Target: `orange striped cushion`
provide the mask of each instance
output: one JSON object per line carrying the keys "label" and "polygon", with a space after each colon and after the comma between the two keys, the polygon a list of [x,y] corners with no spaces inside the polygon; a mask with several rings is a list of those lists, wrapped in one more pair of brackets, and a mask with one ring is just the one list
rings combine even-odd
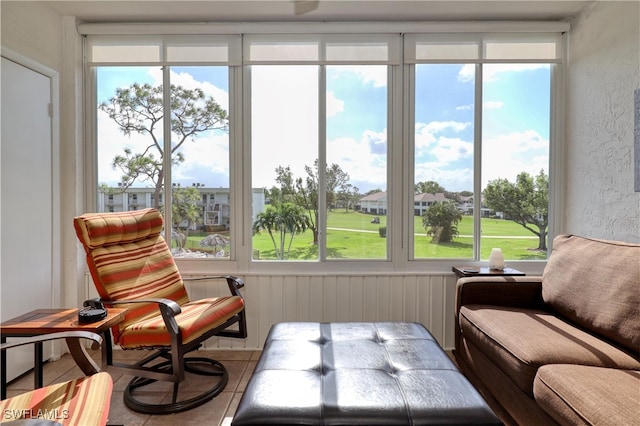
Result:
{"label": "orange striped cushion", "polygon": [[101,372],[94,375],[44,387],[4,400],[0,402],[0,422],[26,419],[51,420],[66,425],[89,426],[106,424],[109,411],[113,384],[111,376],[105,372]]}
{"label": "orange striped cushion", "polygon": [[[174,301],[180,305],[187,303],[189,299],[181,277],[169,248],[160,234],[162,219],[158,212],[151,209],[135,212],[86,214],[75,219],[77,233],[87,252],[87,260],[94,283],[100,296],[114,300],[156,298],[166,298]],[[128,308],[124,321],[114,330],[114,341],[119,344],[121,330],[142,319],[159,315],[157,304],[129,304],[118,306]],[[105,233],[113,231],[114,237]]]}
{"label": "orange striped cushion", "polygon": [[74,224],[78,237],[85,247],[91,249],[107,245],[132,242],[160,235],[163,222],[161,214],[156,209],[145,209],[141,210],[105,214],[103,213],[87,213],[74,219]]}
{"label": "orange striped cushion", "polygon": [[[175,317],[181,331],[183,343],[188,343],[202,336],[206,331],[211,330],[241,311],[244,306],[243,298],[236,296],[210,298],[193,301],[181,306],[182,312]],[[123,348],[132,349],[150,345],[155,346],[170,346],[170,336],[161,317],[157,316],[128,326],[122,332],[119,343]]]}

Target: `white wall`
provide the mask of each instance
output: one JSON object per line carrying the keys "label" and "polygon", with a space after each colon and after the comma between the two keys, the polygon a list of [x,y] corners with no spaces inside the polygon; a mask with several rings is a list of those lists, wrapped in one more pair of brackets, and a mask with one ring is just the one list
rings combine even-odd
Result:
{"label": "white wall", "polygon": [[45,3],[2,1],[0,5],[1,15],[1,36],[0,41],[2,45],[60,73],[62,65],[62,18]]}
{"label": "white wall", "polygon": [[72,224],[73,217],[83,211],[83,152],[82,67],[81,39],[76,30],[74,17],[62,17],[45,2],[7,1],[0,1],[1,33],[0,42],[4,49],[9,49],[29,60],[49,68],[60,74],[58,85],[55,89],[59,96],[59,100],[54,107],[56,109],[53,126],[54,137],[59,141],[60,152],[55,157],[60,161],[52,166],[60,176],[60,211],[56,213],[60,220],[58,237],[54,243],[54,248],[60,253],[61,265],[55,265],[55,270],[60,270],[62,281],[61,288],[53,290],[56,295],[54,306],[80,306],[84,292],[84,272],[83,257],[77,249],[77,243]]}
{"label": "white wall", "polygon": [[640,242],[640,193],[634,192],[633,167],[633,106],[634,90],[640,88],[640,3],[633,1],[597,2],[573,22],[569,40],[569,61],[567,105],[566,188],[567,199],[565,215],[566,232],[588,236],[634,242]]}

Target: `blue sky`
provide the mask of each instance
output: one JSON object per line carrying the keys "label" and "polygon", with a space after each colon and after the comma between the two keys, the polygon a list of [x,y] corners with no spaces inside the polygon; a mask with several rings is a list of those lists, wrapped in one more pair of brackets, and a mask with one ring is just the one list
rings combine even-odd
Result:
{"label": "blue sky", "polygon": [[[483,79],[483,187],[491,179],[506,178],[512,181],[522,170],[536,175],[542,168],[548,172],[549,109],[549,67],[535,64],[517,65],[485,65]],[[415,136],[415,181],[435,180],[449,191],[472,190],[473,174],[474,65],[448,64],[444,65],[418,65],[416,71]],[[272,187],[276,166],[291,166],[295,176],[304,176],[303,166],[312,164],[317,155],[318,68],[313,66],[284,67],[265,66],[253,68],[252,143],[252,187]],[[376,188],[386,189],[387,107],[386,66],[327,66],[327,161],[338,163],[351,176],[351,183],[363,192]],[[228,136],[219,132],[202,134],[197,142],[188,142],[184,147],[186,162],[173,170],[174,180],[186,185],[196,182],[211,186],[228,187]],[[134,135],[127,139],[103,113],[99,113],[99,181],[114,185],[121,173],[110,168],[114,154],[122,153],[122,143],[138,150],[149,141],[142,136]],[[229,100],[226,67],[173,68],[171,73],[171,83],[191,87],[200,87],[228,110]],[[133,82],[160,84],[162,80],[161,68],[101,68],[98,75],[98,101],[106,100],[115,93],[115,87],[126,87]]]}

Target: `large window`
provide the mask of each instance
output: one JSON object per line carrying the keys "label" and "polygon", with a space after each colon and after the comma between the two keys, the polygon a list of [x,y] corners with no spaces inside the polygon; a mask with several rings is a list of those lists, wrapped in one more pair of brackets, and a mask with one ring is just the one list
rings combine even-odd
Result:
{"label": "large window", "polygon": [[547,249],[549,190],[549,177],[551,64],[504,64],[487,64],[483,66],[482,138],[481,217],[481,258],[488,259],[492,247],[501,247],[509,260],[546,259]]}
{"label": "large window", "polygon": [[[386,223],[386,208],[375,208],[361,204],[362,194],[377,194],[386,191],[387,158],[387,67],[383,65],[338,66],[298,65],[256,65],[251,68],[252,187],[265,188],[266,206],[254,205],[254,222],[253,251],[254,259],[318,260],[324,248],[326,259],[387,259],[387,240],[380,235]],[[324,118],[325,145],[320,145],[320,121]],[[325,167],[321,169],[319,155],[324,150],[326,154]],[[320,100],[326,105],[324,117],[319,116]],[[321,97],[318,87],[322,85],[327,86]],[[321,198],[319,190],[321,184],[325,189]],[[326,77],[320,80],[321,70]]]}
{"label": "large window", "polygon": [[155,207],[162,210],[176,258],[236,259],[253,265],[286,262],[382,261],[394,268],[436,260],[486,260],[493,247],[502,247],[508,262],[545,259],[551,218],[550,189],[556,87],[562,50],[559,33],[462,33],[448,34],[399,32],[350,34],[288,33],[285,28],[272,33],[219,36],[96,35],[88,38],[87,60],[96,150],[95,200],[100,211],[116,211]]}
{"label": "large window", "polygon": [[319,69],[317,65],[256,65],[251,68],[251,83],[252,187],[264,188],[265,205],[253,205],[253,226],[255,232],[252,239],[253,259],[306,260],[317,260],[318,206],[317,168],[318,148],[318,87]]}
{"label": "large window", "polygon": [[475,74],[463,75],[462,70],[469,68],[464,64],[418,64],[415,68],[414,190],[413,195],[414,255],[416,259],[435,258],[473,258],[474,236],[473,195],[475,149],[474,140]]}
{"label": "large window", "polygon": [[389,96],[389,70],[391,65],[398,65],[399,37],[373,35],[367,36],[253,36],[245,40],[245,56],[250,76],[252,188],[264,188],[265,205],[253,205],[252,260],[337,260],[388,259],[386,232],[387,206],[373,206],[362,199],[371,194],[385,194],[387,190],[388,161],[387,124]]}
{"label": "large window", "polygon": [[412,91],[408,94],[413,100],[413,134],[414,198],[412,202],[413,214],[413,259],[448,258],[488,259],[492,247],[502,248],[508,261],[546,259],[549,227],[549,178],[552,90],[552,73],[560,58],[559,37],[552,35],[527,34],[507,35],[426,35],[408,36],[405,43]]}
{"label": "large window", "polygon": [[[192,62],[227,62],[226,44],[199,45],[192,39],[179,38],[173,43],[151,38],[137,46],[119,38],[94,39],[91,60],[95,63],[91,69],[96,88],[97,206],[98,211],[124,211],[154,207],[165,212],[166,233],[176,257],[206,257],[229,258],[231,246],[230,232],[231,220],[230,196],[229,89],[230,74],[228,65],[186,65]],[[138,61],[155,62],[159,65],[143,66],[135,65]]]}

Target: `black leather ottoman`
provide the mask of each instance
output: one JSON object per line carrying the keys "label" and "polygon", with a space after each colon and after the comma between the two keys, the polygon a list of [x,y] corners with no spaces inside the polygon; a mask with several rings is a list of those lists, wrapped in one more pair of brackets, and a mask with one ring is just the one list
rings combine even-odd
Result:
{"label": "black leather ottoman", "polygon": [[236,426],[275,424],[362,425],[474,424],[501,424],[484,400],[460,372],[422,324],[393,322],[383,323],[311,323],[297,322],[276,324],[270,330],[264,349],[237,409],[232,424]]}

